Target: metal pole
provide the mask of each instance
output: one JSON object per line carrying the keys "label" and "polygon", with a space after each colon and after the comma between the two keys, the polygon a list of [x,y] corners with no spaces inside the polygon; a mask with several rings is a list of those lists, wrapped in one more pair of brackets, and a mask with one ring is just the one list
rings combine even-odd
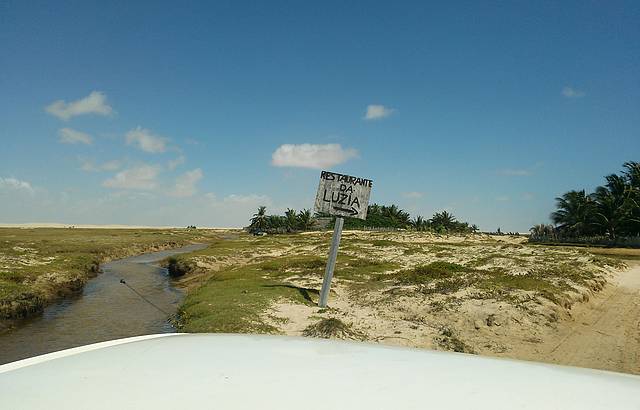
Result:
{"label": "metal pole", "polygon": [[326,267],[322,288],[318,305],[322,308],[326,307],[327,305],[331,282],[333,276],[337,255],[339,245],[344,221],[343,217],[336,217],[335,226],[330,249],[328,260]]}

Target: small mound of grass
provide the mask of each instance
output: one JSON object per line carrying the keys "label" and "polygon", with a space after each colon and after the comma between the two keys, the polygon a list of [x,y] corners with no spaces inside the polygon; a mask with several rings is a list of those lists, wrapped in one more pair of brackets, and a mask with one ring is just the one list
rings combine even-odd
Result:
{"label": "small mound of grass", "polygon": [[379,239],[380,240],[375,240],[371,241],[372,246],[381,247],[397,246],[400,245],[399,243],[391,240],[387,240]]}
{"label": "small mound of grass", "polygon": [[169,274],[169,276],[175,278],[183,276],[187,273],[191,272],[195,268],[192,264],[187,261],[172,256],[167,259],[165,264]]}
{"label": "small mound of grass", "polygon": [[456,352],[465,353],[475,353],[471,346],[468,345],[458,338],[454,331],[448,327],[443,327],[440,332],[440,334],[435,340],[440,347],[447,350]]}
{"label": "small mound of grass", "polygon": [[407,271],[397,273],[395,277],[398,282],[402,284],[412,285],[429,283],[438,279],[448,279],[459,273],[470,272],[469,268],[453,263],[441,261],[437,261],[429,264],[419,266]]}
{"label": "small mound of grass", "polygon": [[306,327],[303,331],[303,336],[309,337],[324,338],[352,339],[363,340],[363,335],[355,330],[349,325],[336,318],[326,318]]}

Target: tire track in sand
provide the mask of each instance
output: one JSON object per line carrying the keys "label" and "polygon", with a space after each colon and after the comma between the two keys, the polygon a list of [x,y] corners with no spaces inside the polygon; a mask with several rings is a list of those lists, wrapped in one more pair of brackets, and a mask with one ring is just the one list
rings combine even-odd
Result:
{"label": "tire track in sand", "polygon": [[551,341],[547,356],[544,360],[560,364],[608,370],[627,373],[640,374],[640,263],[636,261],[626,261],[631,268],[619,274],[613,281],[613,286],[609,286],[590,302],[574,307],[572,312],[573,320],[558,328],[558,337]]}

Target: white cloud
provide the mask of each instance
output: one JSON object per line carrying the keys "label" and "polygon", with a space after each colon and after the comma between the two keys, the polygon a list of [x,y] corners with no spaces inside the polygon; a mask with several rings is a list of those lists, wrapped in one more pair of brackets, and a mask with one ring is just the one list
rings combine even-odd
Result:
{"label": "white cloud", "polygon": [[112,178],[108,179],[103,182],[103,186],[110,188],[142,190],[153,190],[157,185],[157,177],[160,171],[159,166],[146,165],[141,166],[124,170],[118,173]]}
{"label": "white cloud", "polygon": [[505,202],[510,201],[510,197],[508,196],[498,196],[497,198],[496,196],[496,201]]}
{"label": "white cloud", "polygon": [[180,155],[180,156],[172,160],[169,160],[168,163],[168,167],[170,170],[174,170],[180,165],[184,163],[186,159],[184,155]]}
{"label": "white cloud", "polygon": [[80,158],[81,166],[81,170],[89,172],[112,171],[119,170],[122,166],[121,161],[117,160],[113,160],[105,162],[101,164],[95,164],[92,160],[84,159]]}
{"label": "white cloud", "polygon": [[535,197],[534,193],[526,192],[522,194],[522,199],[526,201],[533,200]]}
{"label": "white cloud", "polygon": [[425,195],[421,192],[413,191],[409,192],[406,192],[402,194],[405,198],[412,199],[418,199],[423,197]]}
{"label": "white cloud", "polygon": [[196,184],[203,176],[203,171],[199,168],[180,175],[176,180],[174,188],[168,193],[170,196],[181,197],[189,197],[194,195],[197,191]]}
{"label": "white cloud", "polygon": [[390,116],[396,109],[389,108],[382,105],[373,105],[368,105],[366,111],[364,119],[367,120],[376,120],[384,118]]}
{"label": "white cloud", "polygon": [[166,145],[167,139],[153,134],[147,129],[141,128],[140,126],[126,133],[126,141],[128,145],[136,145],[143,151],[150,153],[161,153],[166,151]]}
{"label": "white cloud", "polygon": [[580,98],[585,96],[587,94],[583,91],[568,86],[564,86],[562,90],[562,94],[564,97],[571,98]]}
{"label": "white cloud", "polygon": [[339,144],[283,144],[272,155],[272,165],[279,167],[297,167],[319,169],[331,167],[345,162],[352,158],[357,157],[358,153],[357,150],[350,148],[345,149]]}
{"label": "white cloud", "polygon": [[34,194],[34,190],[30,183],[26,181],[22,181],[15,178],[11,177],[6,178],[0,177],[0,189],[7,189],[21,191],[26,192],[30,194]]}
{"label": "white cloud", "polygon": [[273,202],[271,200],[268,196],[264,195],[251,194],[246,195],[231,194],[223,198],[224,203],[248,204],[269,205]]}
{"label": "white cloud", "polygon": [[499,171],[499,174],[507,176],[530,176],[533,174],[532,171],[525,169],[503,169]]}
{"label": "white cloud", "polygon": [[45,110],[49,113],[65,121],[75,116],[87,114],[96,114],[104,116],[110,115],[113,111],[106,101],[106,97],[104,93],[97,91],[93,91],[88,96],[78,100],[67,103],[63,100],[58,100],[45,107]]}
{"label": "white cloud", "polygon": [[80,143],[88,145],[92,144],[92,140],[91,136],[83,132],[78,131],[70,128],[63,128],[58,131],[59,138],[59,142],[67,144],[75,144]]}

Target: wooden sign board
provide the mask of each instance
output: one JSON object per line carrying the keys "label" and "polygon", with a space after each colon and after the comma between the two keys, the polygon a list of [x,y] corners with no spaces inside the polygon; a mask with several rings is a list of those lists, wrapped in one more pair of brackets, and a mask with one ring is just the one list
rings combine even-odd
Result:
{"label": "wooden sign board", "polygon": [[372,180],[363,178],[340,174],[322,170],[314,208],[316,212],[345,217],[350,217],[362,219],[366,219],[369,200],[372,184]]}

